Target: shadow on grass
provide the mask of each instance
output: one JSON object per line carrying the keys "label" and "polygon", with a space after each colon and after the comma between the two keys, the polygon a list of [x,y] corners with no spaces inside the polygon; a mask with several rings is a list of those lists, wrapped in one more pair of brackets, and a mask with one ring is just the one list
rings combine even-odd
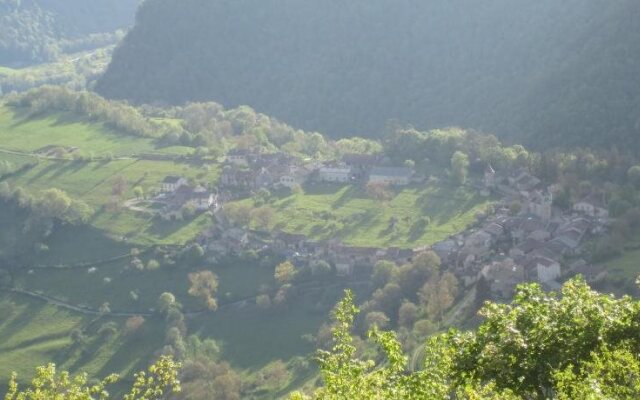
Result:
{"label": "shadow on grass", "polygon": [[10,322],[0,325],[0,336],[5,343],[16,334],[26,327],[33,319],[36,314],[46,306],[43,304],[38,304],[34,302],[29,302],[26,308],[18,314],[14,315]]}
{"label": "shadow on grass", "polygon": [[[106,376],[111,373],[130,369],[126,372],[145,370],[154,354],[153,353],[162,347],[164,335],[157,333],[165,331],[162,321],[155,318],[147,318],[143,326],[136,332],[129,335],[121,334],[116,340],[120,345],[117,350],[102,367],[98,372],[96,376]],[[122,378],[131,379],[130,375]]]}

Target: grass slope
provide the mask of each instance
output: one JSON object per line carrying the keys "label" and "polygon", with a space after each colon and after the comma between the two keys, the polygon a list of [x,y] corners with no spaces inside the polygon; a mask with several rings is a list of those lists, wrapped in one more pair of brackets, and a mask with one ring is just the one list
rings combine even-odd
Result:
{"label": "grass slope", "polygon": [[[338,238],[349,244],[363,246],[397,246],[406,248],[432,244],[464,229],[475,220],[475,215],[485,209],[490,201],[477,195],[475,190],[463,187],[454,187],[446,183],[433,182],[426,185],[412,186],[393,191],[393,197],[390,201],[382,203],[369,197],[363,189],[353,186],[329,185],[314,185],[306,187],[303,194],[294,194],[276,198],[269,203],[276,209],[277,220],[274,227],[288,232],[303,233],[314,239],[325,239]],[[430,224],[423,230],[420,225],[421,219],[426,217],[430,218]],[[395,227],[390,227],[390,221],[394,216],[397,220]],[[246,204],[251,204],[251,200],[245,200]]]}
{"label": "grass slope", "polygon": [[[188,221],[167,223],[142,213],[125,210],[114,212],[106,210],[105,206],[111,197],[114,180],[118,177],[124,178],[128,184],[122,199],[134,198],[133,188],[139,186],[148,194],[157,190],[163,178],[168,175],[180,175],[209,187],[218,180],[218,167],[214,164],[135,159],[131,158],[90,162],[43,159],[35,166],[10,176],[9,181],[32,193],[51,188],[60,188],[75,198],[85,201],[97,211],[90,223],[96,227],[109,233],[118,238],[126,237],[137,245],[162,244],[182,244],[192,239],[210,221],[204,216]],[[52,114],[35,117],[26,116],[12,108],[0,107],[0,160],[7,160],[16,168],[33,162],[35,158],[11,152],[32,153],[51,146],[76,147],[80,153],[101,156],[109,154],[117,157],[143,153],[160,153],[176,155],[184,155],[192,149],[176,146],[159,149],[153,139],[120,134],[99,124],[68,114]]]}
{"label": "grass slope", "polygon": [[[148,319],[142,329],[136,335],[125,335],[122,331],[124,319],[112,320],[117,323],[121,333],[108,337],[102,337],[95,332],[101,324],[111,320],[103,319],[91,324],[92,319],[23,296],[8,294],[0,295],[0,308],[13,310],[4,314],[0,322],[0,390],[4,386],[12,371],[18,372],[20,381],[25,382],[32,376],[34,367],[54,361],[60,368],[76,373],[81,371],[86,372],[91,376],[103,376],[112,372],[116,372],[127,375],[143,367],[153,353],[161,344],[162,338],[152,333],[161,328],[159,321]],[[88,338],[86,343],[80,346],[72,343],[70,335],[74,329],[83,329]]]}

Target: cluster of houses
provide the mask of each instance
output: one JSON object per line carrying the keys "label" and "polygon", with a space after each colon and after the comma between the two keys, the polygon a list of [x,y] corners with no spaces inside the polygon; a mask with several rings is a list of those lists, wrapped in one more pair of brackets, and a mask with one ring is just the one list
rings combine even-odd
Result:
{"label": "cluster of houses", "polygon": [[[495,214],[487,218],[479,228],[470,230],[432,246],[441,258],[451,265],[464,283],[470,285],[482,278],[488,283],[494,296],[509,299],[516,285],[528,281],[536,281],[550,289],[560,288],[560,281],[572,274],[581,274],[592,284],[604,278],[606,272],[602,268],[590,265],[581,258],[585,241],[589,237],[602,233],[609,221],[609,214],[601,196],[591,195],[575,203],[571,212],[563,212],[553,206],[553,188],[543,188],[539,179],[524,170],[517,170],[506,176],[499,176],[489,165],[485,172],[482,191],[503,194],[502,205]],[[520,211],[515,215],[508,205],[518,202]]]}
{"label": "cluster of houses", "polygon": [[[586,240],[606,229],[609,219],[607,208],[601,196],[591,195],[575,203],[571,212],[564,212],[553,206],[554,187],[543,187],[541,180],[525,170],[517,170],[507,174],[500,174],[488,165],[479,188],[484,195],[497,194],[502,198],[495,212],[473,228],[427,247],[411,249],[349,246],[337,240],[315,241],[301,234],[279,232],[270,234],[219,225],[201,234],[200,241],[211,259],[230,254],[253,250],[258,251],[268,249],[279,253],[299,265],[308,265],[320,260],[332,263],[338,276],[351,277],[369,273],[374,264],[381,260],[390,260],[400,265],[410,261],[417,253],[432,249],[464,285],[471,285],[484,278],[495,298],[509,298],[518,284],[528,281],[537,281],[547,288],[556,289],[565,278],[580,272],[591,284],[600,280],[607,274],[602,269],[588,264],[582,257]],[[220,181],[221,188],[253,190],[274,187],[294,187],[307,182],[366,183],[386,185],[405,185],[416,181],[414,170],[406,167],[386,167],[387,161],[376,155],[346,155],[339,161],[320,163],[307,162],[284,153],[260,154],[245,150],[233,150],[227,154]],[[191,204],[199,210],[212,208],[218,199],[202,188],[189,186],[183,178],[167,177],[161,188],[167,204],[164,214],[170,216],[186,204]],[[511,206],[515,203],[520,206],[515,209]]]}
{"label": "cluster of houses", "polygon": [[283,187],[290,188],[310,182],[347,183],[368,183],[399,186],[406,185],[414,181],[414,172],[412,168],[382,166],[387,160],[378,155],[356,154],[346,154],[342,159],[323,162],[306,162],[298,158],[285,153],[262,153],[241,149],[236,149],[228,152],[225,158],[225,164],[220,179],[220,186],[224,189],[232,189],[243,191],[253,191],[263,188],[274,188]]}
{"label": "cluster of houses", "polygon": [[217,201],[217,196],[202,186],[190,184],[188,180],[179,176],[167,176],[162,181],[159,194],[153,200],[163,206],[157,210],[162,219],[171,220],[181,219],[187,209],[197,212],[203,212],[215,208]]}

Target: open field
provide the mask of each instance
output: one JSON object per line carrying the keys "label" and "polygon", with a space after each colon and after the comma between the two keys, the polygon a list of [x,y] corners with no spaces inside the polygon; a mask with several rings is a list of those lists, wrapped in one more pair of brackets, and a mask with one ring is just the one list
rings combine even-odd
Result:
{"label": "open field", "polygon": [[[103,376],[111,372],[117,372],[127,375],[143,367],[156,349],[161,345],[162,337],[152,333],[162,326],[161,321],[147,320],[140,331],[134,335],[123,335],[122,330],[124,319],[112,320],[118,324],[120,332],[110,337],[102,337],[96,333],[101,324],[110,320],[105,318],[90,325],[90,318],[63,310],[22,296],[5,294],[0,296],[0,307],[5,314],[0,321],[0,335],[3,339],[0,345],[0,384],[4,386],[12,371],[17,372],[21,381],[26,381],[32,374],[35,366],[55,362],[61,368],[76,372],[85,371],[91,376]],[[73,345],[70,335],[74,329],[83,329],[88,340],[82,345]]]}
{"label": "open field", "polygon": [[[199,310],[204,307],[194,298],[188,295],[189,283],[186,275],[194,270],[184,268],[179,265],[164,267],[154,271],[138,271],[129,267],[129,258],[96,266],[96,270],[93,274],[88,272],[89,267],[76,269],[59,269],[47,268],[35,270],[30,274],[25,270],[16,273],[16,286],[41,293],[75,304],[81,304],[96,309],[104,302],[109,302],[112,309],[139,312],[146,312],[155,307],[159,295],[165,292],[172,292],[188,310]],[[235,261],[227,264],[208,267],[219,277],[218,299],[222,303],[257,295],[261,285],[274,285],[273,276],[273,267],[262,267],[246,261]],[[131,291],[138,294],[138,300],[133,300],[130,295]],[[154,257],[147,255],[140,258],[145,262]],[[109,278],[109,283],[105,282],[105,278]]]}
{"label": "open field", "polygon": [[[472,189],[451,186],[447,183],[431,183],[426,185],[412,186],[393,191],[393,198],[385,203],[372,198],[361,188],[353,186],[333,185],[326,184],[306,186],[303,194],[295,194],[275,197],[269,204],[276,210],[276,219],[275,228],[290,232],[305,234],[314,239],[340,238],[347,244],[366,246],[389,246],[410,247],[432,244],[464,229],[475,220],[476,214],[484,210],[490,201],[478,195]],[[428,226],[422,227],[423,217],[430,220]],[[251,206],[252,200],[243,200]],[[395,226],[391,222],[394,217],[396,221]]]}
{"label": "open field", "polygon": [[101,124],[92,122],[66,114],[52,114],[36,118],[31,118],[27,115],[21,115],[21,112],[8,107],[0,107],[0,148],[8,150],[27,152],[35,152],[47,146],[77,147],[79,152],[84,154],[105,155],[109,153],[115,156],[130,155],[134,153],[155,151],[153,139],[120,134],[112,130],[106,128]]}
{"label": "open field", "polygon": [[[158,189],[163,178],[168,175],[180,175],[205,186],[210,186],[217,181],[219,170],[216,164],[197,164],[182,162],[126,159],[122,160],[88,162],[72,161],[43,160],[33,167],[15,174],[9,178],[10,182],[17,186],[25,188],[30,194],[51,188],[62,189],[75,199],[83,200],[96,211],[91,220],[92,225],[111,234],[119,239],[125,235],[131,242],[142,245],[156,244],[182,244],[192,239],[200,231],[210,223],[210,218],[203,214],[194,220],[167,222],[143,213],[130,211],[126,209],[115,211],[106,209],[106,204],[111,200],[114,181],[121,177],[127,182],[122,199],[134,198],[134,187],[141,187],[146,194],[152,194]],[[0,152],[0,159],[16,156]]]}
{"label": "open field", "polygon": [[636,250],[625,251],[621,256],[605,262],[603,264],[608,272],[608,277],[613,279],[620,278],[633,282],[640,274],[640,249]]}

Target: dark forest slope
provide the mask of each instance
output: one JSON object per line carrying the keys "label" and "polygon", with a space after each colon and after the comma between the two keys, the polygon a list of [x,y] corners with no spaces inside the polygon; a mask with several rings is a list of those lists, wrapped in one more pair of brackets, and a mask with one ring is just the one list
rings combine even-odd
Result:
{"label": "dark forest slope", "polygon": [[139,0],[0,0],[0,64],[19,65],[52,60],[65,44],[60,43],[60,40],[77,40],[87,35],[112,32],[118,29],[126,28],[133,24],[135,13]]}
{"label": "dark forest slope", "polygon": [[[389,119],[426,128],[448,125],[460,125],[493,132],[537,145],[577,144],[607,144],[615,141],[633,144],[638,133],[640,79],[636,71],[640,61],[640,3],[636,0],[542,0],[533,2],[528,0],[323,0],[147,0],[139,12],[136,25],[117,52],[97,91],[107,96],[145,102],[180,103],[191,100],[215,100],[230,106],[245,104],[303,128],[323,131],[336,136],[355,135],[378,136]],[[604,133],[615,133],[615,140]]]}

